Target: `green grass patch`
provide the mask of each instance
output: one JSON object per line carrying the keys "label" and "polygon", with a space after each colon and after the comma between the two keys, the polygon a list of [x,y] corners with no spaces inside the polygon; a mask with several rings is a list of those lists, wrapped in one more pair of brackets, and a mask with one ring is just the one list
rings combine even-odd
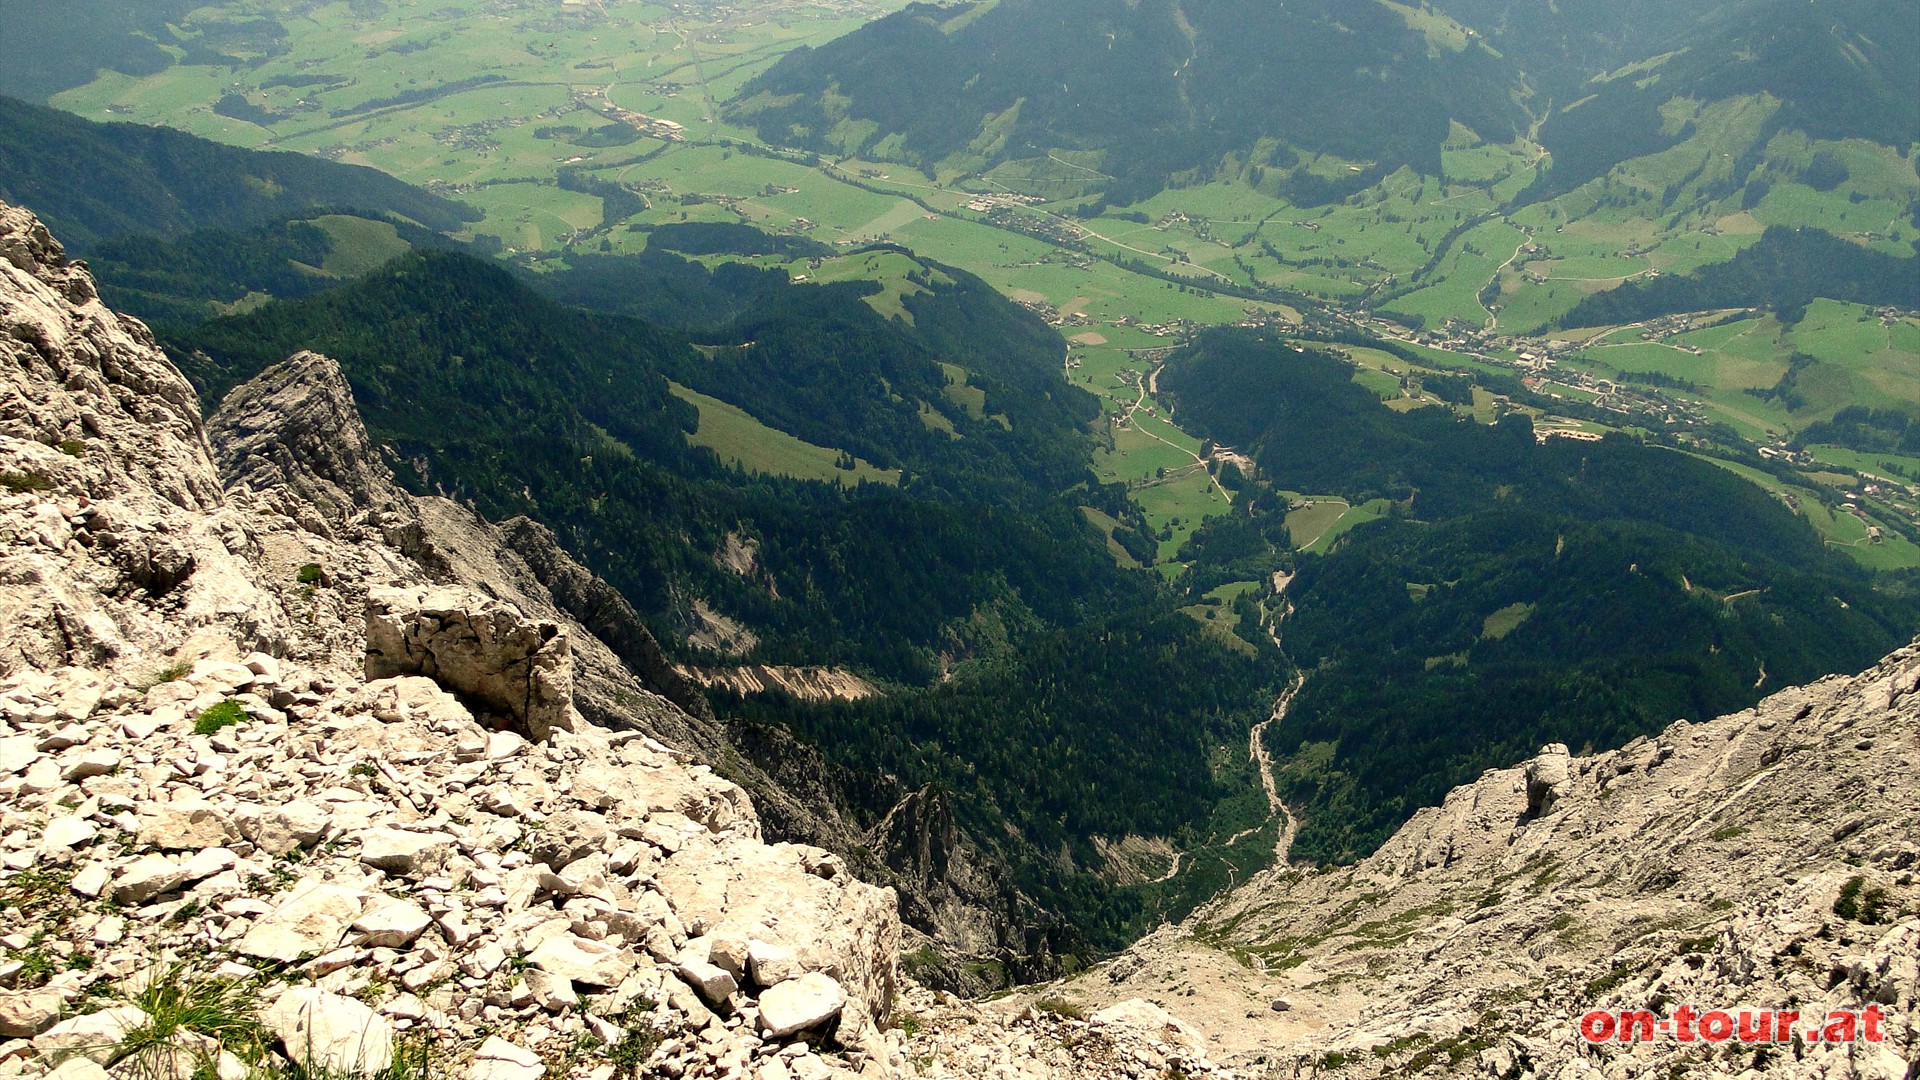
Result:
{"label": "green grass patch", "polygon": [[1079,508],[1086,520],[1103,534],[1108,551],[1118,565],[1128,568],[1137,568],[1141,565],[1137,559],[1122,546],[1114,536],[1115,530],[1121,527],[1121,522],[1104,512],[1092,507],[1083,506]]}
{"label": "green grass patch", "polygon": [[1515,603],[1502,608],[1488,615],[1483,621],[1481,638],[1488,640],[1501,640],[1510,634],[1528,619],[1534,611],[1534,605],[1526,603]]}
{"label": "green grass patch", "polygon": [[1345,500],[1336,498],[1310,498],[1305,505],[1289,510],[1285,520],[1285,525],[1296,549],[1307,550],[1353,508]]}
{"label": "green grass patch", "polygon": [[736,406],[672,383],[671,392],[694,405],[701,416],[697,430],[688,436],[688,442],[714,450],[722,460],[742,471],[851,486],[865,481],[897,485],[902,475],[899,469],[882,469],[844,452],[818,446],[768,426]]}
{"label": "green grass patch", "polygon": [[313,219],[313,224],[325,231],[332,241],[332,247],[319,269],[344,279],[358,277],[411,250],[411,245],[399,237],[397,230],[391,223],[346,215],[327,215]]}
{"label": "green grass patch", "polygon": [[223,701],[205,709],[196,718],[193,731],[197,735],[212,735],[225,728],[242,723],[248,718],[243,708],[233,701]]}

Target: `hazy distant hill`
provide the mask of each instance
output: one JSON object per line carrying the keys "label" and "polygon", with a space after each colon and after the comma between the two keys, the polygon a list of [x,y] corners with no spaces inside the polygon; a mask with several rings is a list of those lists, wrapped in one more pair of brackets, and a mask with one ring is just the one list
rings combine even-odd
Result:
{"label": "hazy distant hill", "polygon": [[199,0],[145,0],[131,4],[121,0],[0,0],[0,23],[9,29],[0,39],[0,93],[41,101],[62,90],[89,82],[105,69],[136,75],[153,74],[176,62],[157,40],[168,24],[200,6]]}
{"label": "hazy distant hill", "polygon": [[898,157],[924,165],[954,159],[980,164],[1045,155],[1054,148],[1104,151],[1101,168],[1138,187],[1184,170],[1205,169],[1226,153],[1249,153],[1271,164],[1292,165],[1297,148],[1393,168],[1408,163],[1435,172],[1453,119],[1488,137],[1506,139],[1525,125],[1524,90],[1515,67],[1438,15],[1391,3],[1241,0],[1005,0],[940,7],[916,4],[817,49],[798,49],[746,87],[731,111],[773,142]]}
{"label": "hazy distant hill", "polygon": [[1920,20],[1907,0],[1772,0],[1740,9],[1739,17],[1720,19],[1683,49],[1654,58],[1588,85],[1584,96],[1547,119],[1538,136],[1554,155],[1554,167],[1541,191],[1566,192],[1624,160],[1666,148],[1692,135],[1692,124],[1673,124],[1662,110],[1676,100],[1712,102],[1743,95],[1766,94],[1780,102],[1766,133],[1792,128],[1821,139],[1861,138],[1904,149],[1920,137]]}
{"label": "hazy distant hill", "polygon": [[1562,104],[1574,98],[1566,96],[1588,79],[1642,59],[1675,49],[1709,26],[1765,0],[1556,0],[1552,4],[1531,0],[1446,0],[1438,5],[1450,16],[1480,33],[1495,48],[1524,67],[1535,87]]}
{"label": "hazy distant hill", "polygon": [[[1530,197],[1568,191],[1619,163],[1685,141],[1694,127],[1663,112],[1677,98],[1698,106],[1742,95],[1768,94],[1780,103],[1768,132],[1791,129],[1822,139],[1856,137],[1903,148],[1920,136],[1920,26],[1906,0],[1575,0],[1553,5],[1501,0],[1450,0],[1435,8],[1379,0],[1369,3],[1139,0],[992,0],[941,7],[918,3],[817,49],[798,49],[745,87],[729,111],[776,143],[976,171],[1069,150],[1092,151],[1112,202],[1132,201],[1185,171],[1204,176],[1226,157],[1288,169],[1302,152],[1322,152],[1365,165],[1360,176],[1376,178],[1403,164],[1436,176],[1452,120],[1497,143],[1529,129],[1529,109],[1545,114],[1537,135],[1553,153],[1553,167]],[[1318,202],[1352,191],[1352,183],[1283,188],[1297,202]]]}
{"label": "hazy distant hill", "polygon": [[294,216],[316,208],[350,208],[398,215],[435,230],[453,231],[479,215],[462,204],[429,193],[373,169],[330,162],[298,153],[254,151],[227,146],[171,129],[124,123],[100,124],[67,113],[0,96],[0,199],[32,207],[72,248],[82,251],[104,239],[126,234],[171,236],[204,227],[236,229]]}

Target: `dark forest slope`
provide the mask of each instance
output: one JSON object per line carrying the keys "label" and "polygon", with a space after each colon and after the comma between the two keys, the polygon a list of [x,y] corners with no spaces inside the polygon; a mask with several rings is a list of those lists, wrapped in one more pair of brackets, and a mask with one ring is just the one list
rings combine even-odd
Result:
{"label": "dark forest slope", "polygon": [[1303,0],[1280,5],[1262,0],[1002,0],[998,4],[914,5],[819,48],[796,50],[747,86],[731,111],[776,143],[853,151],[888,150],[923,165],[964,154],[992,161],[1043,156],[1049,148],[1104,150],[1104,168],[1136,186],[1158,183],[1171,173],[1207,167],[1225,153],[1250,151],[1262,139],[1393,168],[1406,163],[1434,171],[1452,119],[1496,139],[1509,137],[1526,122],[1516,99],[1524,92],[1514,67],[1478,44],[1431,39],[1400,10],[1385,4]]}
{"label": "dark forest slope", "polygon": [[264,152],[231,147],[170,129],[123,123],[99,124],[67,113],[0,96],[0,199],[31,207],[70,248],[83,252],[106,238],[129,234],[170,236],[205,227],[240,229],[322,208],[346,208],[397,215],[435,230],[450,231],[479,216],[465,205],[428,193],[373,169],[336,163],[291,152]]}

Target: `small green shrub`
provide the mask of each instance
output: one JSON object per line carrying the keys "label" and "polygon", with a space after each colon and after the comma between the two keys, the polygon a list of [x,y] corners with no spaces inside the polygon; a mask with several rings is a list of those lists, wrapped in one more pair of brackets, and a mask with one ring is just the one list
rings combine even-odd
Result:
{"label": "small green shrub", "polygon": [[194,733],[198,735],[211,735],[224,728],[238,724],[247,719],[247,714],[237,703],[230,701],[223,701],[202,711],[195,720]]}
{"label": "small green shrub", "polygon": [[1066,1019],[1083,1021],[1087,1019],[1085,1011],[1077,1005],[1063,998],[1048,995],[1033,1002],[1034,1008],[1039,1012]]}
{"label": "small green shrub", "polygon": [[1864,877],[1855,875],[1844,884],[1832,908],[1835,914],[1849,920],[1871,925],[1886,921],[1886,906],[1888,895],[1881,886],[1866,886]]}
{"label": "small green shrub", "polygon": [[301,566],[297,572],[296,579],[299,584],[310,585],[322,583],[325,577],[324,569],[317,563],[309,563]]}
{"label": "small green shrub", "polygon": [[943,957],[930,945],[923,945],[916,950],[900,957],[900,965],[909,976],[918,980],[926,973],[936,971],[943,965]]}
{"label": "small green shrub", "polygon": [[0,487],[11,493],[43,492],[51,489],[52,484],[45,476],[33,472],[23,473],[0,472]]}
{"label": "small green shrub", "polygon": [[35,940],[28,948],[21,950],[6,950],[5,957],[22,965],[13,974],[18,987],[30,989],[45,986],[53,976],[64,969],[55,956],[39,939],[37,934]]}
{"label": "small green shrub", "polygon": [[603,1054],[605,1062],[613,1066],[614,1076],[622,1080],[633,1080],[640,1075],[646,1063],[665,1038],[665,1033],[653,1025],[649,1017],[655,1005],[650,999],[640,998],[620,1014],[606,1017],[624,1031],[624,1037],[615,1045],[608,1047],[590,1035],[579,1047],[582,1052]]}
{"label": "small green shrub", "polygon": [[78,458],[84,457],[87,445],[84,441],[76,439],[67,439],[57,444],[58,449],[69,456]]}
{"label": "small green shrub", "polygon": [[[249,981],[218,979],[189,970],[185,964],[174,964],[157,972],[130,1001],[147,1015],[147,1022],[126,1032],[113,1049],[117,1073],[158,1080],[177,1075],[182,1034],[191,1033],[208,1038],[249,1065],[259,1067],[265,1059],[266,1034],[255,1013],[257,990]],[[217,1075],[217,1063],[211,1053],[203,1053],[191,1065],[193,1075]]]}

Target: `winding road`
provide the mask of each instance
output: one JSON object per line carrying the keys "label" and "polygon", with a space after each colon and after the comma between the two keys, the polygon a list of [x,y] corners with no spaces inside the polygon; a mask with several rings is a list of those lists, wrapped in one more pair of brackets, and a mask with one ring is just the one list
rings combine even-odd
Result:
{"label": "winding road", "polygon": [[[1129,427],[1178,451],[1189,455],[1207,476],[1212,489],[1218,491],[1219,495],[1231,504],[1232,496],[1206,468],[1207,458],[1167,439],[1134,419],[1134,414],[1144,406],[1150,392],[1157,393],[1157,377],[1164,368],[1164,363],[1152,370],[1149,376],[1139,381],[1137,399],[1127,406],[1124,415],[1118,420],[1121,426]],[[1185,473],[1185,467],[1180,472]]]}

